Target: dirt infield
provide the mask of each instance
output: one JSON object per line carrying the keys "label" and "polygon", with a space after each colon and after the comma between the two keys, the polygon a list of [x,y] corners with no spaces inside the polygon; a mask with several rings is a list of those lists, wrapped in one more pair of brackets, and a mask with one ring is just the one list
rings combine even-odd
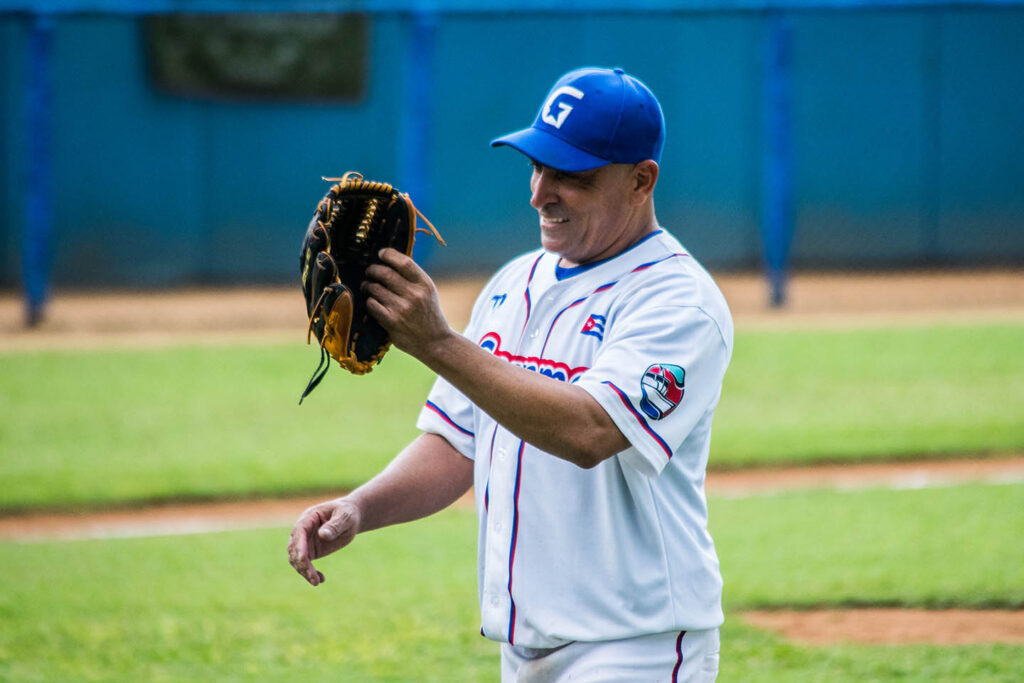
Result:
{"label": "dirt infield", "polygon": [[[90,293],[57,292],[41,325],[31,331],[23,326],[23,304],[16,292],[0,293],[0,350],[26,350],[50,348],[99,348],[185,344],[255,343],[304,339],[306,324],[303,302],[297,287],[271,288]],[[935,322],[1024,320],[1024,271],[1003,271],[858,274],[797,274],[790,283],[788,305],[780,309],[769,308],[764,278],[755,274],[721,274],[716,276],[730,304],[738,329],[777,327],[896,325]],[[461,329],[467,321],[471,306],[484,281],[476,279],[439,282],[441,304],[454,327]]]}
{"label": "dirt infield", "polygon": [[744,613],[741,617],[749,625],[777,632],[795,642],[814,645],[841,643],[888,645],[917,644],[956,645],[992,643],[1024,644],[1024,612],[1017,610],[968,610],[964,609],[930,610],[903,608],[866,608],[801,611],[757,611]]}
{"label": "dirt infield", "polygon": [[[272,527],[291,524],[302,510],[335,494],[317,494],[281,499],[148,506],[130,510],[120,509],[77,514],[73,513],[35,513],[0,516],[0,540],[38,541],[171,535]],[[711,472],[705,487],[711,497],[738,498],[775,494],[801,489],[826,489],[845,491],[873,488],[910,489],[946,486],[970,482],[999,483],[1024,483],[1024,459],[1023,455],[986,459],[957,459],[899,463],[877,463]],[[455,504],[467,508],[473,506],[472,491]]]}

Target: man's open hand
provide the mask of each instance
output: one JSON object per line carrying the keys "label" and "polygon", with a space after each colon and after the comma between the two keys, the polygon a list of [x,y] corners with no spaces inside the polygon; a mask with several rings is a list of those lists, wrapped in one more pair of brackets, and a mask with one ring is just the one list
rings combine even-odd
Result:
{"label": "man's open hand", "polygon": [[324,575],[313,567],[312,561],[328,555],[348,545],[360,530],[360,514],[357,506],[345,498],[340,498],[315,505],[305,510],[293,527],[288,547],[289,560],[294,569],[312,585],[316,586],[325,581]]}

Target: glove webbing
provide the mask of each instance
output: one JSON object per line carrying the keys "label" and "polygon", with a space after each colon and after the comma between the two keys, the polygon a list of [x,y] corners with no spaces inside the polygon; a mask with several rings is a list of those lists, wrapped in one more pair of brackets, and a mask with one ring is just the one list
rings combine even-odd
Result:
{"label": "glove webbing", "polygon": [[[363,175],[357,172],[351,171],[346,173],[340,178],[321,177],[323,181],[339,183],[338,191],[352,189],[379,192],[390,194],[394,189],[392,185],[386,183],[363,180]],[[421,232],[433,235],[442,246],[446,246],[446,242],[433,225],[413,203],[408,193],[399,193],[419,217],[429,226],[430,230],[415,226],[414,232]],[[364,217],[362,228],[367,227],[371,219],[370,214],[375,208]],[[329,217],[329,222],[333,220],[337,214],[336,208]],[[325,233],[329,232],[321,219],[319,222]],[[328,236],[328,250],[329,248],[329,234]]]}

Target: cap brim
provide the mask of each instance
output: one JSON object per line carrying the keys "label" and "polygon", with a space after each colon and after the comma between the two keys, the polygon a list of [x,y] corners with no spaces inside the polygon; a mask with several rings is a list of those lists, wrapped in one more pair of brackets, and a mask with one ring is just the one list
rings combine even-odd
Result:
{"label": "cap brim", "polygon": [[568,172],[575,172],[588,170],[609,164],[607,160],[589,154],[551,134],[536,128],[531,127],[495,139],[490,143],[492,147],[508,145],[545,166]]}

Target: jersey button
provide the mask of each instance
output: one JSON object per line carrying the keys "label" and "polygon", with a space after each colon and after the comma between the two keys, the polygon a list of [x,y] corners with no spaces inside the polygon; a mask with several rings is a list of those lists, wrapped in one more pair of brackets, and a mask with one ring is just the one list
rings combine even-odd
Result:
{"label": "jersey button", "polygon": [[531,339],[535,338],[539,335],[539,331],[538,329],[534,329],[530,334]]}
{"label": "jersey button", "polygon": [[503,448],[499,448],[496,454],[499,460],[504,460],[506,456],[506,450]]}

